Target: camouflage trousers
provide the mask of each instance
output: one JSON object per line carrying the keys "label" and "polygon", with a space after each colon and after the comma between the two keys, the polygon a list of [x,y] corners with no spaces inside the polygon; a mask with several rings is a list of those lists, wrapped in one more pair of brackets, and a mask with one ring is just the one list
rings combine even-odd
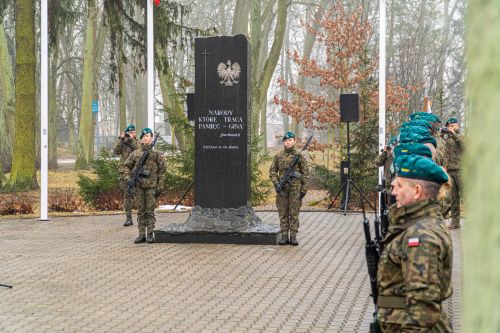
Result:
{"label": "camouflage trousers", "polygon": [[134,202],[134,194],[129,194],[127,191],[127,183],[125,179],[120,179],[119,184],[120,189],[123,191],[123,208],[127,216],[131,215]]}
{"label": "camouflage trousers", "polygon": [[460,176],[460,170],[449,170],[448,173],[452,180],[451,197],[451,213],[452,225],[459,226],[460,222],[460,193],[462,189],[462,184]]}
{"label": "camouflage trousers", "polygon": [[136,206],[138,210],[138,229],[140,235],[146,235],[146,227],[147,229],[147,234],[152,235],[154,230],[156,221],[154,211],[156,207],[155,188],[148,189],[136,188],[135,191],[135,200]]}
{"label": "camouflage trousers", "polygon": [[299,226],[299,213],[302,202],[300,198],[300,190],[285,190],[285,195],[277,195],[276,199],[276,203],[278,211],[280,222],[280,228],[282,232],[288,232],[288,230],[297,233]]}

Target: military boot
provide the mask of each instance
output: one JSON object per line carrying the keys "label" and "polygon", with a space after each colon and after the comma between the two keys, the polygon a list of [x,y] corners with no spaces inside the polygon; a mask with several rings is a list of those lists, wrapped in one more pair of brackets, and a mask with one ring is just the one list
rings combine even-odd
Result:
{"label": "military boot", "polygon": [[297,246],[299,245],[299,241],[298,243],[296,236],[296,232],[290,232],[290,244],[293,246]]}
{"label": "military boot", "polygon": [[146,242],[146,237],[143,233],[142,235],[139,235],[134,241],[134,243],[142,243]]}
{"label": "military boot", "polygon": [[127,216],[126,220],[124,224],[124,226],[129,226],[133,225],[133,223],[132,216],[129,214],[127,214]]}
{"label": "military boot", "polygon": [[289,244],[288,233],[288,231],[282,231],[281,234],[281,240],[277,243],[280,245],[285,245]]}
{"label": "military boot", "polygon": [[146,242],[149,243],[154,243],[154,238],[153,234],[148,234],[147,237]]}

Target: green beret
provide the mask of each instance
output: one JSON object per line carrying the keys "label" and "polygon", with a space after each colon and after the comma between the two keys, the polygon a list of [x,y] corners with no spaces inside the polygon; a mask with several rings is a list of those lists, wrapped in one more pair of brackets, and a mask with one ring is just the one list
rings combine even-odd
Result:
{"label": "green beret", "polygon": [[149,128],[144,128],[141,132],[141,134],[140,138],[142,139],[144,135],[148,134],[148,133],[152,135],[153,135],[153,133],[151,129]]}
{"label": "green beret", "polygon": [[295,138],[295,136],[293,132],[289,131],[287,132],[286,132],[283,138],[283,141],[287,139]]}
{"label": "green beret", "polygon": [[432,158],[432,153],[428,146],[425,145],[420,143],[402,143],[404,144],[400,144],[394,148],[394,153],[396,159],[400,156],[405,155],[417,155],[429,158]]}
{"label": "green beret", "polygon": [[131,124],[127,126],[125,130],[126,133],[131,131],[135,131],[136,129],[135,125]]}
{"label": "green beret", "polygon": [[434,182],[440,184],[446,183],[448,180],[448,176],[441,167],[436,164],[433,160],[428,158],[416,155],[400,155],[395,161],[396,168],[396,172],[397,176],[406,178],[419,179]]}
{"label": "green beret", "polygon": [[429,136],[430,134],[429,129],[425,128],[427,127],[415,126],[411,126],[413,127],[405,127],[401,128],[400,133],[409,132],[410,132],[421,135],[422,136]]}
{"label": "green beret", "polygon": [[418,120],[408,121],[410,122],[405,122],[402,124],[402,128],[407,127],[415,127],[419,126],[420,127],[424,127],[430,130],[432,129],[432,124],[425,120],[421,119],[416,119]]}
{"label": "green beret", "polygon": [[448,126],[446,125],[451,124],[458,123],[458,119],[454,117],[451,117],[447,119],[445,126]]}
{"label": "green beret", "polygon": [[434,147],[437,147],[437,140],[428,134],[424,136],[424,135],[419,134],[412,132],[401,132],[400,137],[400,143],[420,143],[424,144],[425,143],[429,143],[433,144]]}
{"label": "green beret", "polygon": [[429,122],[437,123],[441,123],[441,122],[438,116],[434,114],[430,113],[422,112],[417,112],[410,115],[410,119],[411,121],[418,120],[425,120]]}

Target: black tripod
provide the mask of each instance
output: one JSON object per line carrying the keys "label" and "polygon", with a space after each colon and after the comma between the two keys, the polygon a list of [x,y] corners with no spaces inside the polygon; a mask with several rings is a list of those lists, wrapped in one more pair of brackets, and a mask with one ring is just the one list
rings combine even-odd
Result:
{"label": "black tripod", "polygon": [[328,208],[328,210],[332,208],[333,205],[341,193],[345,190],[345,194],[343,202],[339,209],[344,211],[344,215],[346,215],[350,192],[351,185],[356,189],[360,196],[361,203],[363,207],[363,200],[374,210],[375,210],[374,206],[370,203],[351,177],[350,158],[350,133],[349,122],[347,122],[347,158],[348,156],[347,164],[348,168],[347,175],[339,191],[336,195],[331,203]]}

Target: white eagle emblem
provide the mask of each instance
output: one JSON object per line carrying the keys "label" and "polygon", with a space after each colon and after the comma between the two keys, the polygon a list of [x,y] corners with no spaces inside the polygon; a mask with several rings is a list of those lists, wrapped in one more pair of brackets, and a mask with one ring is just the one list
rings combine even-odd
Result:
{"label": "white eagle emblem", "polygon": [[217,68],[217,72],[219,76],[222,80],[220,83],[226,86],[233,86],[233,85],[238,83],[237,78],[238,80],[241,70],[240,66],[236,61],[233,65],[229,59],[226,64],[225,64],[221,62],[218,66]]}

